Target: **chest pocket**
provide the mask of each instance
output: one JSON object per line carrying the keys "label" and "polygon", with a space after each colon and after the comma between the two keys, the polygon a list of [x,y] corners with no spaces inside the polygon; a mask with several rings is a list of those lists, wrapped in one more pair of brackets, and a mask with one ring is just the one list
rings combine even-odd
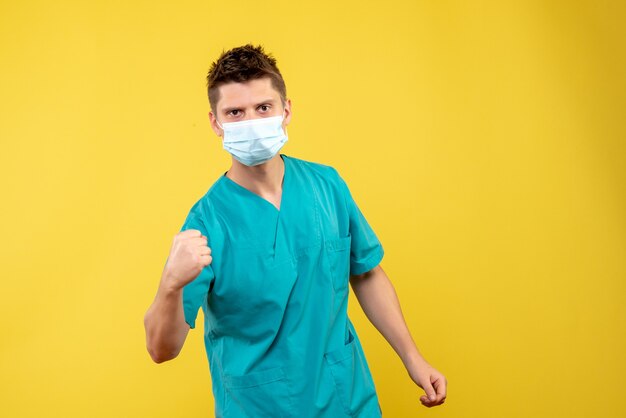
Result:
{"label": "chest pocket", "polygon": [[346,290],[349,282],[350,260],[351,236],[349,236],[327,240],[325,243],[325,251],[329,261],[330,268],[333,287],[335,291],[342,292]]}

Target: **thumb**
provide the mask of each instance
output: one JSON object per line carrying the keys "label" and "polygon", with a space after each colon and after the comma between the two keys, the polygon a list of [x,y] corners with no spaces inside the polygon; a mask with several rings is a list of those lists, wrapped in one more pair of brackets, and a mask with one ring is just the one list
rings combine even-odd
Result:
{"label": "thumb", "polygon": [[428,381],[424,382],[424,386],[423,388],[427,395],[430,401],[435,401],[436,399],[436,392],[433,387],[429,379]]}

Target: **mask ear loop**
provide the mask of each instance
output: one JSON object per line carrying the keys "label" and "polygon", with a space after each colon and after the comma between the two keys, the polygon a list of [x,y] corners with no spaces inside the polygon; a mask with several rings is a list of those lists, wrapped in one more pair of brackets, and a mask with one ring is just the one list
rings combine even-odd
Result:
{"label": "mask ear loop", "polygon": [[286,114],[285,116],[286,111],[286,107],[284,107],[283,112],[283,116],[281,126],[281,128],[285,136],[285,138],[289,138],[288,137],[286,129],[286,124],[284,128],[283,129],[282,125],[285,121]]}
{"label": "mask ear loop", "polygon": [[221,125],[217,119],[216,117],[216,122],[218,125],[222,130],[223,132],[224,130],[224,129],[222,125]]}

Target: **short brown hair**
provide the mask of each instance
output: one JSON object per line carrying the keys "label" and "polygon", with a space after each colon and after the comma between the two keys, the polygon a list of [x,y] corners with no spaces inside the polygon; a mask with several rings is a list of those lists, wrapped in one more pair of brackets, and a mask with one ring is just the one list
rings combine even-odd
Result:
{"label": "short brown hair", "polygon": [[208,96],[211,108],[215,112],[217,103],[219,99],[219,86],[232,82],[243,82],[264,77],[269,77],[274,88],[279,92],[283,106],[286,101],[286,87],[284,81],[280,72],[276,65],[276,59],[270,54],[266,54],[261,45],[255,47],[250,44],[234,48],[222,53],[217,61],[213,62],[208,72],[207,79]]}

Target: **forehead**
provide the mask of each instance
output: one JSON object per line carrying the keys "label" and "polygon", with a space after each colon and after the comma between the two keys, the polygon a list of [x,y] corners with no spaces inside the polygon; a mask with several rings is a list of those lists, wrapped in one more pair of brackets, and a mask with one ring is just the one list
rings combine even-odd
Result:
{"label": "forehead", "polygon": [[245,82],[231,82],[218,87],[219,92],[218,109],[234,107],[244,107],[258,104],[269,99],[280,100],[280,93],[272,86],[271,79],[267,77],[257,79],[249,80]]}

